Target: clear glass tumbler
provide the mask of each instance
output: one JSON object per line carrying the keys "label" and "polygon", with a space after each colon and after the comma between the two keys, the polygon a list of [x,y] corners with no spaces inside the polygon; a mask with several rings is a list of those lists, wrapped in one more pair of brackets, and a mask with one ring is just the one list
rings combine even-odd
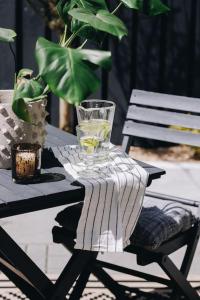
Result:
{"label": "clear glass tumbler", "polygon": [[84,170],[80,171],[78,175],[89,176],[89,177],[93,176],[98,175],[98,171],[95,166],[95,163],[98,153],[101,152],[103,139],[100,131],[94,130],[92,133],[91,129],[84,127],[77,125],[79,126],[76,126],[77,137],[80,149],[80,157],[82,161],[84,164]]}
{"label": "clear glass tumbler", "polygon": [[104,159],[104,160],[108,157],[110,145],[110,140],[112,129],[115,110],[115,103],[111,101],[93,99],[91,100],[87,100],[83,101],[80,105],[76,107],[77,113],[78,123],[81,129],[88,132],[92,136],[98,135],[102,137],[101,146],[98,152],[98,159],[100,160]]}

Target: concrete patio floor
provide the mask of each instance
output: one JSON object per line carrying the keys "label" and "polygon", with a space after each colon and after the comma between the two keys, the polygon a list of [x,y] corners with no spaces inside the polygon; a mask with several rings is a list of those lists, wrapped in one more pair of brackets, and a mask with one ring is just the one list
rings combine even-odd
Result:
{"label": "concrete patio floor", "polygon": [[[2,219],[0,222],[3,227],[21,246],[30,256],[46,273],[51,274],[58,275],[69,259],[70,255],[61,245],[53,244],[51,232],[52,227],[56,224],[54,220],[57,213],[64,208],[64,206],[55,208],[9,218]],[[150,190],[191,198],[200,202],[200,163],[180,163],[158,162],[147,162],[162,168],[163,168],[167,171],[167,175],[156,181],[151,185]],[[101,258],[115,262],[123,262],[123,265],[139,269],[136,265],[135,259],[132,255],[126,254],[103,254]],[[193,262],[191,273],[189,277],[193,280],[198,280],[200,283],[200,243]],[[160,269],[152,264],[152,265],[142,270],[157,274],[162,274]],[[178,264],[180,264],[181,252],[184,250],[180,250],[172,256]],[[113,275],[117,275],[115,272]]]}

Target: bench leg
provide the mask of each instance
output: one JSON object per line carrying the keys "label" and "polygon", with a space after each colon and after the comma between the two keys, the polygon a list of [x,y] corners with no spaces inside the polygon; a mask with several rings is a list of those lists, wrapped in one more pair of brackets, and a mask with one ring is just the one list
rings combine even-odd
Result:
{"label": "bench leg", "polygon": [[187,299],[192,300],[200,300],[200,298],[195,290],[186,279],[186,278],[178,269],[170,259],[168,256],[163,256],[162,259],[158,261],[158,262],[160,266],[174,283],[176,289],[177,287],[181,294],[183,294]]}
{"label": "bench leg", "polygon": [[70,300],[80,300],[81,297],[86,286],[89,279],[89,277],[91,273],[91,265],[84,269],[82,273],[83,274],[81,274],[76,282],[76,283],[70,296]]}
{"label": "bench leg", "polygon": [[[186,250],[182,263],[180,270],[181,273],[187,278],[189,272],[194,256],[198,244],[200,232],[200,226],[199,222],[196,226],[196,230],[195,230],[193,235],[190,237],[190,241],[187,246]],[[172,295],[172,299],[174,300],[178,300],[179,299],[179,295],[175,289]]]}

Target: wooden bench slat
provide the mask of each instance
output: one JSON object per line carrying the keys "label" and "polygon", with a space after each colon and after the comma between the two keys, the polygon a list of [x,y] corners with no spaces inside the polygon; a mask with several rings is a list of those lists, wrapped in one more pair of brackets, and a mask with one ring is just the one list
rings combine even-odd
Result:
{"label": "wooden bench slat", "polygon": [[158,140],[165,140],[166,142],[179,143],[200,147],[200,135],[198,134],[193,134],[188,132],[180,131],[173,129],[167,128],[151,125],[138,123],[131,121],[126,121],[124,126],[123,133],[124,135],[141,137],[146,138],[148,138]]}
{"label": "wooden bench slat", "polygon": [[200,129],[200,116],[196,116],[188,114],[165,111],[141,107],[133,105],[131,105],[128,110],[127,117],[127,119],[142,121],[153,123],[156,123],[166,125],[175,125],[188,128],[196,129]]}
{"label": "wooden bench slat", "polygon": [[138,90],[133,90],[132,93],[130,102],[133,104],[145,105],[155,107],[166,108],[174,110],[186,111],[196,113],[200,113],[200,99],[198,98],[192,98],[181,96],[171,95],[159,93],[156,93]]}

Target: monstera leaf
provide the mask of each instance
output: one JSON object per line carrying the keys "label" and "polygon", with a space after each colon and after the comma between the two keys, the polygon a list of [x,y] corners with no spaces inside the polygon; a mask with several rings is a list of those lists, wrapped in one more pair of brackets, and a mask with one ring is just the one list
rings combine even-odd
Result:
{"label": "monstera leaf", "polygon": [[58,45],[43,38],[39,38],[36,45],[36,57],[39,69],[40,75],[48,85],[51,90],[54,94],[70,103],[77,104],[87,97],[91,93],[97,90],[100,83],[91,66],[100,66],[106,68],[110,68],[110,52],[102,51],[77,49],[65,48]]}
{"label": "monstera leaf", "polygon": [[29,79],[23,78],[16,84],[15,93],[15,99],[23,98],[30,99],[33,101],[37,98],[42,95],[44,90],[45,86],[40,83],[37,79]]}
{"label": "monstera leaf", "polygon": [[0,41],[5,42],[14,42],[14,38],[16,37],[16,33],[12,30],[10,29],[0,28]]}
{"label": "monstera leaf", "polygon": [[71,30],[74,34],[76,32],[78,36],[84,39],[87,39],[97,43],[97,44],[101,44],[105,37],[105,32],[100,31],[94,28],[88,24],[86,24],[75,19],[72,19],[71,24]]}
{"label": "monstera leaf", "polygon": [[59,0],[56,7],[59,15],[65,23],[67,23],[68,15],[68,11],[75,7],[78,8],[85,8],[93,12],[96,12],[101,9],[108,9],[106,4],[105,0],[64,0]]}
{"label": "monstera leaf", "polygon": [[[168,12],[169,10],[169,8],[160,1],[162,0],[149,0],[148,6],[149,8],[148,14],[152,16]],[[144,0],[121,0],[127,7],[139,10],[139,11],[143,11],[144,4]]]}
{"label": "monstera leaf", "polygon": [[14,99],[12,105],[12,109],[15,114],[21,119],[26,122],[31,123],[31,119],[26,106],[25,102],[23,98],[19,98],[21,99]]}
{"label": "monstera leaf", "polygon": [[76,4],[76,1],[74,0],[59,0],[56,7],[59,15],[64,22],[66,24],[67,24],[68,16],[68,11],[72,9]]}
{"label": "monstera leaf", "polygon": [[142,10],[143,8],[143,1],[145,0],[121,0],[121,2],[122,2],[127,6],[130,8],[133,8],[138,10]]}
{"label": "monstera leaf", "polygon": [[120,19],[109,12],[105,10],[98,10],[96,14],[86,9],[82,8],[77,8],[70,10],[69,13],[72,17],[82,22],[86,23],[90,25],[94,28],[101,31],[106,32],[118,37],[120,39],[125,35],[127,35],[127,29],[124,24]]}
{"label": "monstera leaf", "polygon": [[153,16],[165,13],[170,11],[169,7],[168,7],[165,5],[159,0],[150,0],[149,7],[149,15]]}
{"label": "monstera leaf", "polygon": [[22,69],[19,73],[17,78],[17,82],[15,85],[14,95],[13,99],[12,108],[16,115],[21,119],[27,122],[31,122],[31,120],[28,112],[26,106],[25,102],[36,101],[44,97],[43,92],[44,92],[45,86],[44,82],[40,79],[26,79],[25,76],[31,76],[32,72],[32,70],[26,69]]}
{"label": "monstera leaf", "polygon": [[[88,39],[94,41],[98,43],[100,43],[103,41],[105,34],[92,27],[88,24],[88,26],[85,26],[85,23],[81,22],[80,21],[76,19],[72,19],[71,24],[71,30],[74,34],[74,32],[78,32],[77,36],[84,38],[84,39]],[[76,0],[77,7],[80,8],[85,8],[89,10],[94,13],[95,13],[99,10],[103,9],[108,11],[108,8],[106,3],[105,0],[84,0],[86,1],[80,0]]]}
{"label": "monstera leaf", "polygon": [[21,78],[27,77],[31,77],[33,73],[33,70],[25,68],[24,68],[20,70],[18,74],[17,79],[18,80]]}
{"label": "monstera leaf", "polygon": [[93,12],[97,12],[99,10],[103,9],[108,10],[107,4],[106,4],[105,0],[75,0],[78,8],[85,8]]}
{"label": "monstera leaf", "polygon": [[111,53],[107,51],[92,50],[88,49],[81,49],[83,50],[78,50],[79,53],[81,53],[82,59],[91,63],[97,66],[99,66],[106,69],[110,69],[111,67]]}
{"label": "monstera leaf", "polygon": [[123,2],[127,7],[139,10],[142,10],[143,6],[143,0],[121,0],[121,2]]}

